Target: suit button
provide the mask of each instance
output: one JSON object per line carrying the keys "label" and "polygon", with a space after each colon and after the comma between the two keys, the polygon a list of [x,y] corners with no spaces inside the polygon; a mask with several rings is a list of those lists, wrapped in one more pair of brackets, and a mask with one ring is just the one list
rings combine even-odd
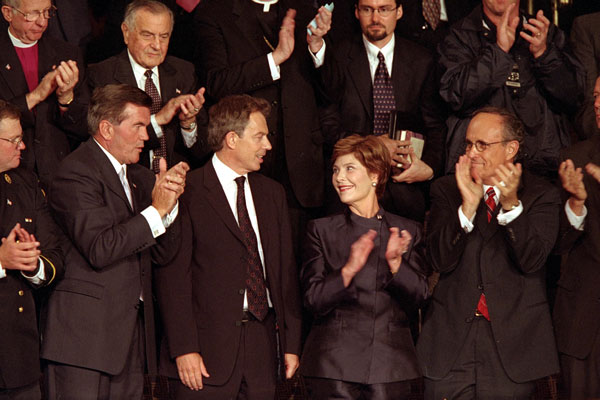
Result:
{"label": "suit button", "polygon": [[238,327],[242,325],[242,322],[240,321],[236,321],[236,323],[235,323],[237,327]]}
{"label": "suit button", "polygon": [[18,310],[19,313],[23,313],[24,309],[23,307],[19,307]]}
{"label": "suit button", "polygon": [[272,106],[277,106],[278,105],[278,101],[276,100],[275,100],[271,102]]}
{"label": "suit button", "polygon": [[24,291],[23,290],[19,290],[18,293],[19,296],[24,296]]}
{"label": "suit button", "polygon": [[483,284],[480,284],[477,286],[479,290],[483,290],[484,288]]}
{"label": "suit button", "polygon": [[243,289],[241,289],[237,292],[241,295],[244,295],[245,290]]}

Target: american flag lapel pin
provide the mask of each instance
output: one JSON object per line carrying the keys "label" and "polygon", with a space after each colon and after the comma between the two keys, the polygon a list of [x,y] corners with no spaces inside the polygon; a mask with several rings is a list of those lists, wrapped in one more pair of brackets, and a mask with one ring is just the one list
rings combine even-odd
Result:
{"label": "american flag lapel pin", "polygon": [[179,94],[177,95],[181,94],[181,90],[177,88],[175,90],[176,94]]}
{"label": "american flag lapel pin", "polygon": [[11,65],[10,64],[6,64],[5,69],[7,70],[11,70]]}
{"label": "american flag lapel pin", "polygon": [[12,204],[13,204],[11,200],[7,198],[7,204],[8,206],[12,206]]}

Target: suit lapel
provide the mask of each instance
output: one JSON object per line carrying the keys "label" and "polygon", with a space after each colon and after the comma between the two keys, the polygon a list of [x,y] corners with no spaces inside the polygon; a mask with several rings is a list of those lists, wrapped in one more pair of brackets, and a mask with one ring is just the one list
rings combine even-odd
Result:
{"label": "suit lapel", "polygon": [[373,117],[372,88],[372,84],[369,64],[365,47],[362,41],[362,36],[357,36],[357,40],[353,42],[348,56],[350,61],[348,65],[349,74],[355,86],[367,115],[368,115],[370,121]]}
{"label": "suit lapel", "polygon": [[411,77],[405,63],[402,61],[406,60],[410,60],[410,55],[405,53],[404,48],[397,36],[395,40],[393,65],[392,68],[392,79],[394,90],[394,94],[396,106],[396,110],[405,110],[409,108],[405,103],[407,96],[403,95],[407,91],[407,87],[406,83],[411,81]]}
{"label": "suit lapel", "polygon": [[207,198],[209,202],[224,223],[224,224],[241,243],[244,244],[244,242],[240,228],[235,219],[226,197],[223,189],[218,179],[211,161],[209,161],[203,169],[204,175],[204,185],[207,191]]}
{"label": "suit lapel", "polygon": [[114,78],[117,82],[128,85],[132,86],[137,87],[137,83],[134,76],[133,71],[128,55],[127,50],[126,50],[117,55],[117,63],[114,74]]}
{"label": "suit lapel", "polygon": [[9,88],[14,96],[22,95],[24,91],[29,91],[25,77],[19,59],[13,46],[8,36],[8,32],[0,35],[0,54],[2,54],[2,59],[0,67],[0,74]]}

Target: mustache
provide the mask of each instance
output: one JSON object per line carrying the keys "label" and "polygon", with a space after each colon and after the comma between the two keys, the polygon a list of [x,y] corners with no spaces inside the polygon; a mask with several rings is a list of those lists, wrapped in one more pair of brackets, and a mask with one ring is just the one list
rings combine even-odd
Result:
{"label": "mustache", "polygon": [[369,25],[368,26],[367,28],[375,27],[379,27],[384,28],[383,24],[379,23],[373,23]]}

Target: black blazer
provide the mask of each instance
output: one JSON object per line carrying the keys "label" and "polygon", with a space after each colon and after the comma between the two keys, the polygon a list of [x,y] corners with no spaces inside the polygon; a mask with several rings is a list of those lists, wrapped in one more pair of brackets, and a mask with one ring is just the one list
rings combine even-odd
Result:
{"label": "black blazer", "polygon": [[[178,379],[174,360],[177,356],[193,352],[200,353],[210,374],[210,378],[203,378],[206,383],[212,385],[223,385],[233,372],[240,343],[246,270],[244,259],[248,256],[242,235],[210,160],[205,166],[188,174],[186,190],[180,199],[182,234],[177,256],[171,263],[157,270],[156,281],[159,303],[167,339],[161,348],[161,373]],[[300,325],[301,319],[297,270],[294,260],[291,239],[291,232],[284,189],[280,185],[258,173],[249,173],[248,178],[256,210],[270,296],[280,329],[281,349],[286,353],[300,354]]]}
{"label": "black blazer", "polygon": [[[430,296],[425,275],[424,245],[419,223],[380,210],[376,217],[369,219],[360,217],[350,212],[310,221],[303,256],[304,260],[301,275],[305,307],[316,317],[305,345],[300,368],[305,376],[340,380],[367,384],[391,382],[413,379],[421,376],[406,313]],[[341,269],[347,262],[352,244],[369,229],[377,230],[375,246],[371,252],[365,266],[354,278],[346,289],[342,283]],[[407,230],[413,238],[398,272],[392,276],[385,258],[390,226]]]}
{"label": "black blazer", "polygon": [[0,70],[0,98],[16,105],[22,113],[21,122],[24,133],[25,150],[22,154],[21,166],[37,171],[43,188],[47,188],[59,162],[74,148],[89,138],[86,121],[88,98],[87,86],[85,82],[85,73],[86,67],[80,52],[77,48],[64,42],[45,35],[38,42],[38,75],[40,81],[54,66],[70,59],[76,61],[79,72],[79,79],[74,91],[74,99],[67,111],[61,114],[58,106],[57,99],[54,93],[30,111],[27,106],[26,94],[30,92],[19,59],[6,30],[0,30],[0,54],[2,54],[2,66]]}
{"label": "black blazer", "polygon": [[[561,207],[561,234],[557,243],[559,250],[567,256],[561,270],[561,275],[558,284],[554,313],[554,320],[559,352],[581,359],[585,358],[591,351],[595,338],[600,332],[600,275],[597,270],[600,263],[600,185],[591,175],[585,174],[584,182],[588,195],[585,204],[588,211],[583,231],[575,230],[567,220],[564,209]],[[576,167],[584,167],[589,161],[600,166],[600,135],[591,139],[577,144],[562,153],[562,159],[572,159]]]}
{"label": "black blazer", "polygon": [[306,46],[306,26],[316,12],[306,1],[294,0],[281,0],[277,6],[281,8],[280,21],[289,7],[297,10],[294,52],[290,58],[280,66],[281,78],[273,82],[266,55],[272,51],[264,40],[262,28],[251,16],[254,12],[248,0],[206,0],[195,11],[196,32],[198,43],[196,65],[209,95],[215,100],[234,94],[245,94],[266,99],[271,103],[272,110],[267,120],[270,134],[269,139],[283,144],[286,164],[287,172],[295,196],[303,207],[317,207],[323,204],[323,172],[322,137],[317,110],[317,101],[312,83],[314,67]]}
{"label": "black blazer", "polygon": [[418,353],[425,377],[439,379],[447,375],[465,342],[482,290],[485,294],[491,320],[491,327],[500,359],[507,375],[515,382],[526,382],[559,372],[558,361],[545,286],[545,263],[557,237],[558,230],[559,194],[557,189],[541,179],[524,171],[518,196],[524,207],[522,214],[505,226],[499,226],[495,217],[488,224],[485,201],[481,201],[475,217],[473,231],[467,233],[461,228],[458,213],[462,200],[454,176],[446,176],[433,183],[431,192],[432,202],[427,239],[428,257],[433,269],[441,274],[434,292],[417,345]]}
{"label": "black blazer", "polygon": [[64,279],[57,285],[48,302],[47,321],[41,357],[52,361],[90,369],[114,375],[122,371],[129,353],[134,330],[138,319],[139,298],[143,295],[147,368],[150,374],[156,373],[156,352],[155,348],[151,261],[157,264],[164,264],[174,256],[180,226],[177,218],[164,234],[155,239],[147,222],[140,212],[151,204],[151,193],[155,180],[154,174],[147,168],[134,164],[128,166],[127,173],[133,200],[133,210],[130,206],[118,176],[109,160],[94,140],[90,139],[65,159],[59,167],[49,195],[51,207],[57,221],[74,245],[65,257],[66,271]]}
{"label": "black blazer", "polygon": [[[163,132],[166,136],[167,144],[167,152],[168,168],[183,160],[197,165],[207,154],[208,150],[206,140],[206,125],[209,118],[204,107],[197,116],[197,130],[198,138],[196,143],[189,149],[185,146],[180,131],[180,124],[176,114],[169,125],[163,127]],[[166,104],[169,100],[182,94],[195,94],[198,89],[194,67],[190,62],[168,55],[163,62],[158,66],[161,98],[162,104]],[[91,93],[95,88],[111,84],[127,84],[138,88],[128,55],[126,50],[97,64],[92,64],[89,69],[89,87]],[[150,124],[147,128],[149,138],[144,145],[144,149],[140,156],[139,164],[150,167],[149,150],[157,150],[160,145],[159,140]]]}
{"label": "black blazer", "polygon": [[[11,389],[31,384],[39,380],[40,376],[38,322],[33,292],[36,288],[23,277],[20,271],[6,270],[7,277],[0,279],[0,318],[4,327],[0,332],[0,389]],[[19,168],[0,173],[0,237],[6,237],[17,222],[40,242],[41,257],[44,263],[46,278],[44,286],[52,285],[57,282],[64,271],[63,264],[63,251],[61,247],[64,243],[64,236],[50,215],[44,194],[39,185],[37,176],[24,168]]]}

